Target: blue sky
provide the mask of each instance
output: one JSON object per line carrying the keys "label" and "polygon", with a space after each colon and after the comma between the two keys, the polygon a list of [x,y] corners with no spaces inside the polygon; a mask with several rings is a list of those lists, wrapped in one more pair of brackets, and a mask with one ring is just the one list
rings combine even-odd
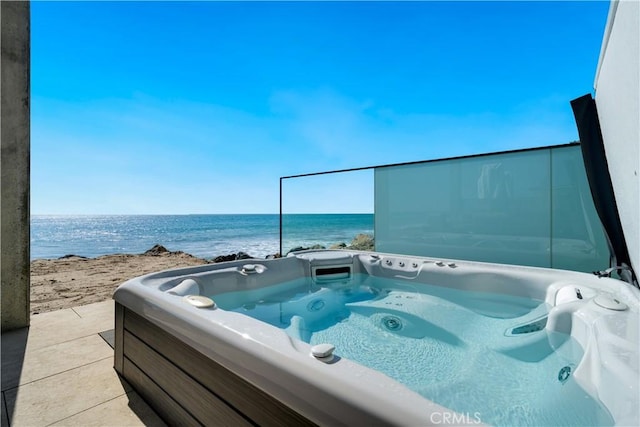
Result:
{"label": "blue sky", "polygon": [[[608,2],[122,2],[33,2],[31,7],[32,59],[31,210],[33,214],[124,214],[277,213],[279,176],[567,143],[578,139],[569,101],[591,91],[608,11]],[[372,212],[372,173],[363,173],[285,182],[285,210],[289,212],[327,211]]]}

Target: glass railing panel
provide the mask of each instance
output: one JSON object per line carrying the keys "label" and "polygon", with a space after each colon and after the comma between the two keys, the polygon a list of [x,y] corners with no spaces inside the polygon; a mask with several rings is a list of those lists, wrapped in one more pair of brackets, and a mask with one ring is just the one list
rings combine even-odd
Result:
{"label": "glass railing panel", "polygon": [[609,251],[603,229],[595,209],[584,167],[579,146],[561,147],[552,150],[552,225],[551,266],[554,268],[588,272],[603,270],[609,267]]}
{"label": "glass railing panel", "polygon": [[285,256],[289,251],[304,248],[350,248],[368,250],[374,250],[373,189],[373,169],[332,173],[282,179],[282,252]]}
{"label": "glass railing panel", "polygon": [[446,160],[417,164],[377,168],[375,174],[375,223],[376,247],[378,251],[443,258],[460,259],[547,267],[551,265],[550,244],[551,215],[550,206],[550,150],[539,150]]}
{"label": "glass railing panel", "polygon": [[[382,166],[360,170],[315,174],[282,179],[282,253],[286,255],[292,249],[321,247],[334,248],[374,249],[380,252],[553,268],[589,272],[606,268],[609,264],[608,246],[590,194],[579,145],[572,145],[399,165]],[[352,241],[360,233],[368,236],[358,242]]]}

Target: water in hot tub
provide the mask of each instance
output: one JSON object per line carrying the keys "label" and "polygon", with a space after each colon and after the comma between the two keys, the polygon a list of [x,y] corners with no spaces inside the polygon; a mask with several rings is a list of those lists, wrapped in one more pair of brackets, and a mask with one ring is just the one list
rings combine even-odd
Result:
{"label": "water in hot tub", "polygon": [[437,286],[363,276],[347,281],[321,285],[299,280],[257,290],[219,294],[214,297],[219,308],[245,314],[283,329],[291,336],[311,344],[330,343],[336,346],[335,354],[359,363],[388,375],[428,399],[486,424],[508,426],[613,425],[613,420],[603,406],[580,387],[573,377],[584,351],[571,336],[544,330],[548,308],[542,301],[506,295],[452,289]]}

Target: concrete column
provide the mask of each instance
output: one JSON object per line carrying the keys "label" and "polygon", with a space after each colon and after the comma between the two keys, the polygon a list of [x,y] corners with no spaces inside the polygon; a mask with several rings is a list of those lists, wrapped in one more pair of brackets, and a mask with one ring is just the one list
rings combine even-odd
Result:
{"label": "concrete column", "polygon": [[2,331],[28,326],[30,309],[30,110],[30,3],[26,1],[0,1],[0,45],[1,43],[0,80],[1,107],[0,112],[0,139],[1,151],[0,174],[0,213],[1,327]]}

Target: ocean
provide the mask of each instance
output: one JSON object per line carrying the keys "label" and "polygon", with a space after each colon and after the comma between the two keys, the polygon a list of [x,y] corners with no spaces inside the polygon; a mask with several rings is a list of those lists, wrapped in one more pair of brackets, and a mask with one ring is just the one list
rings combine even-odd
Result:
{"label": "ocean", "polygon": [[[279,252],[279,214],[245,214],[231,215],[221,214],[217,215],[106,215],[88,216],[32,215],[31,220],[31,259],[56,258],[69,254],[91,257],[117,253],[132,254],[142,253],[159,243],[171,251],[183,251],[199,257],[208,259],[241,251],[257,258],[262,258]],[[298,246],[308,247],[318,243],[326,247],[343,242],[349,244],[358,233],[373,234],[374,224],[373,214],[285,214],[283,218],[283,252]]]}

